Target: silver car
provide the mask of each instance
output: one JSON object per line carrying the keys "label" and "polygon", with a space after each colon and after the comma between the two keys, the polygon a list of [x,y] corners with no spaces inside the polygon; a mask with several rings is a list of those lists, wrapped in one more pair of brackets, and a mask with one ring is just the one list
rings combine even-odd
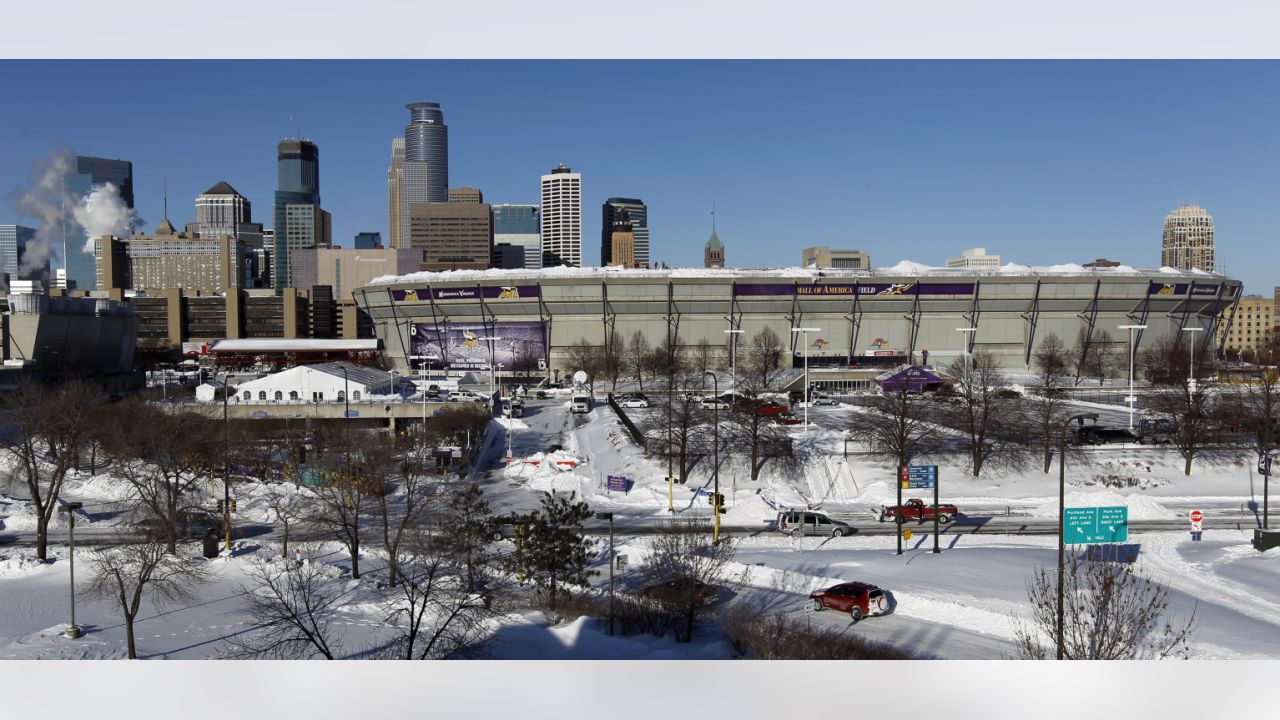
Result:
{"label": "silver car", "polygon": [[854,532],[854,528],[847,523],[833,519],[821,512],[792,510],[779,512],[774,524],[778,531],[797,537],[805,534],[818,535],[828,535],[832,537],[839,537],[850,535]]}

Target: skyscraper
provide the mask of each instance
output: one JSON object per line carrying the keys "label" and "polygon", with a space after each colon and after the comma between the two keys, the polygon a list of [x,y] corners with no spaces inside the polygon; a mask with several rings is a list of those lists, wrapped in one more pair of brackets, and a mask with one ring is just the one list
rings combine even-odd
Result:
{"label": "skyscraper", "polygon": [[548,174],[541,176],[541,226],[543,265],[547,267],[562,265],[581,267],[581,245],[582,241],[581,226],[581,175],[560,164]]}
{"label": "skyscraper", "polygon": [[405,143],[404,138],[393,138],[391,149],[391,163],[388,170],[387,180],[388,190],[388,240],[391,248],[397,249],[402,247],[402,230],[404,223],[404,219],[402,211],[402,184],[405,155]]}
{"label": "skyscraper", "polygon": [[1180,206],[1166,216],[1163,233],[1162,266],[1185,270],[1199,269],[1211,272],[1215,271],[1213,218],[1202,208],[1197,205],[1189,204]]}
{"label": "skyscraper", "polygon": [[262,224],[252,222],[251,205],[249,201],[225,181],[220,181],[196,198],[196,222],[186,224],[185,233],[189,237],[215,240],[224,236],[237,240],[238,244],[233,243],[232,247],[240,250],[242,254],[238,261],[240,265],[241,287],[256,287],[266,285],[263,277],[265,268],[260,265],[257,251],[263,248],[264,239]]}
{"label": "skyscraper", "polygon": [[280,141],[277,150],[278,185],[275,193],[273,210],[274,224],[273,283],[277,291],[290,286],[289,252],[294,249],[329,245],[328,214],[320,208],[318,147],[310,141],[295,139]]}
{"label": "skyscraper", "polygon": [[[419,102],[406,105],[411,114],[411,121],[404,129],[404,153],[398,187],[401,224],[400,237],[401,247],[408,247],[408,231],[411,206],[419,203],[448,201],[448,131],[439,102]],[[393,143],[393,166],[394,170],[396,148]]]}
{"label": "skyscraper", "polygon": [[[76,173],[69,178],[66,190],[75,197],[82,199],[86,197],[96,188],[109,183],[115,187],[127,208],[134,209],[134,192],[131,162],[86,156],[76,156]],[[85,234],[78,232],[66,239],[65,269],[68,280],[73,281],[78,290],[95,290],[96,261],[94,252],[84,252],[88,239]],[[120,230],[126,234],[132,234],[135,229],[131,226]]]}
{"label": "skyscraper", "polygon": [[611,197],[602,206],[601,266],[617,263],[611,256],[612,227],[624,210],[631,224],[631,230],[634,236],[634,262],[636,267],[645,267],[649,262],[649,229],[647,221],[647,207],[641,200],[633,198]]}
{"label": "skyscraper", "polygon": [[361,232],[354,235],[353,249],[382,249],[381,235],[377,232]]}
{"label": "skyscraper", "polygon": [[611,228],[611,236],[609,252],[609,262],[603,264],[620,266],[624,268],[634,268],[639,267],[635,259],[636,242],[634,230],[627,211],[624,209],[617,213]]}
{"label": "skyscraper", "polygon": [[[28,242],[34,239],[36,233],[34,229],[12,224],[0,224],[0,275],[7,274],[10,281],[21,279],[32,279],[23,276],[20,272],[21,261]],[[40,275],[39,270],[25,275]]]}
{"label": "skyscraper", "polygon": [[422,250],[422,270],[487,269],[491,262],[493,238],[491,209],[487,204],[466,202],[423,203],[412,206],[409,239],[412,248]]}
{"label": "skyscraper", "polygon": [[541,269],[542,263],[539,217],[539,206],[532,205],[500,204],[493,206],[494,245],[505,244],[523,247],[523,266],[527,269]]}

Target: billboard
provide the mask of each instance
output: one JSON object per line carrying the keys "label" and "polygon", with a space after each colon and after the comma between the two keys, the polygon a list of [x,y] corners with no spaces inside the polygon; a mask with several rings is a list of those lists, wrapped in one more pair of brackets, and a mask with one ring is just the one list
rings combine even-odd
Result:
{"label": "billboard", "polygon": [[[1188,283],[1168,283],[1150,282],[1148,291],[1148,295],[1179,296],[1186,296],[1190,290],[1192,297],[1216,297],[1221,287],[1217,284],[1210,285],[1198,284],[1193,286]],[[1225,295],[1230,296],[1234,294],[1234,287],[1229,285],[1226,289]]]}
{"label": "billboard", "polygon": [[402,289],[390,290],[392,299],[397,302],[409,301],[410,302],[430,299],[439,300],[473,300],[482,298],[486,300],[503,300],[536,298],[540,297],[540,287],[536,285],[521,285],[517,286],[484,286]]}
{"label": "billboard", "polygon": [[[544,359],[546,354],[546,338],[544,324],[540,321],[522,322],[463,322],[417,323],[410,325],[410,346],[412,355],[425,358],[433,367],[456,370],[487,369],[491,360],[503,368],[511,369],[517,358]],[[501,338],[491,342],[482,338]]]}

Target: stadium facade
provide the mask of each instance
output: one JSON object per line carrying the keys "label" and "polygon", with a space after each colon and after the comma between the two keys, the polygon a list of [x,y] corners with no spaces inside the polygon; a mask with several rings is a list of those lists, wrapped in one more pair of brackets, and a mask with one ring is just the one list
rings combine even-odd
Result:
{"label": "stadium facade", "polygon": [[[944,269],[901,263],[893,268],[858,271],[799,269],[757,270],[550,268],[542,270],[453,271],[380,278],[355,292],[357,304],[369,312],[390,363],[401,371],[427,364],[458,370],[487,367],[491,362],[509,368],[518,355],[536,356],[549,378],[565,378],[576,369],[568,366],[568,347],[583,340],[602,348],[616,334],[627,344],[638,330],[652,347],[663,346],[670,332],[684,353],[705,341],[721,359],[729,355],[730,329],[739,329],[739,354],[757,332],[772,327],[797,368],[808,358],[813,381],[833,389],[866,387],[867,373],[910,362],[944,365],[967,351],[989,350],[1007,370],[1023,370],[1032,364],[1035,347],[1050,333],[1056,333],[1068,347],[1109,337],[1116,350],[1128,350],[1128,334],[1116,327],[1141,323],[1149,328],[1136,334],[1138,351],[1191,326],[1205,330],[1192,335],[1204,350],[1214,352],[1219,322],[1228,322],[1241,294],[1241,282],[1203,271],[1144,270],[1127,267],[1085,268],[1074,265],[1034,268],[1010,265],[995,269]],[[806,335],[789,331],[798,327],[818,328]]]}

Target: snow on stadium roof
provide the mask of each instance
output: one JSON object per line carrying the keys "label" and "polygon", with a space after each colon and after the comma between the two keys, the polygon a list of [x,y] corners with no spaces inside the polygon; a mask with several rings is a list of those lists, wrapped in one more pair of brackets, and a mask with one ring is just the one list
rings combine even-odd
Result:
{"label": "snow on stadium roof", "polygon": [[891,266],[864,270],[802,268],[798,267],[714,269],[696,268],[632,269],[617,267],[554,267],[537,270],[511,269],[425,271],[396,276],[388,275],[375,278],[368,285],[447,282],[531,280],[565,278],[703,278],[768,277],[797,279],[924,276],[939,277],[1046,276],[1153,276],[1226,278],[1224,276],[1197,269],[1183,270],[1167,267],[1155,269],[1126,266],[1088,268],[1072,263],[1035,267],[1009,263],[996,268],[953,268],[930,266],[905,260]]}
{"label": "snow on stadium roof", "polygon": [[229,339],[217,340],[208,347],[210,352],[328,352],[377,351],[379,341],[375,339],[310,339],[304,338],[284,339],[261,338],[263,339]]}

